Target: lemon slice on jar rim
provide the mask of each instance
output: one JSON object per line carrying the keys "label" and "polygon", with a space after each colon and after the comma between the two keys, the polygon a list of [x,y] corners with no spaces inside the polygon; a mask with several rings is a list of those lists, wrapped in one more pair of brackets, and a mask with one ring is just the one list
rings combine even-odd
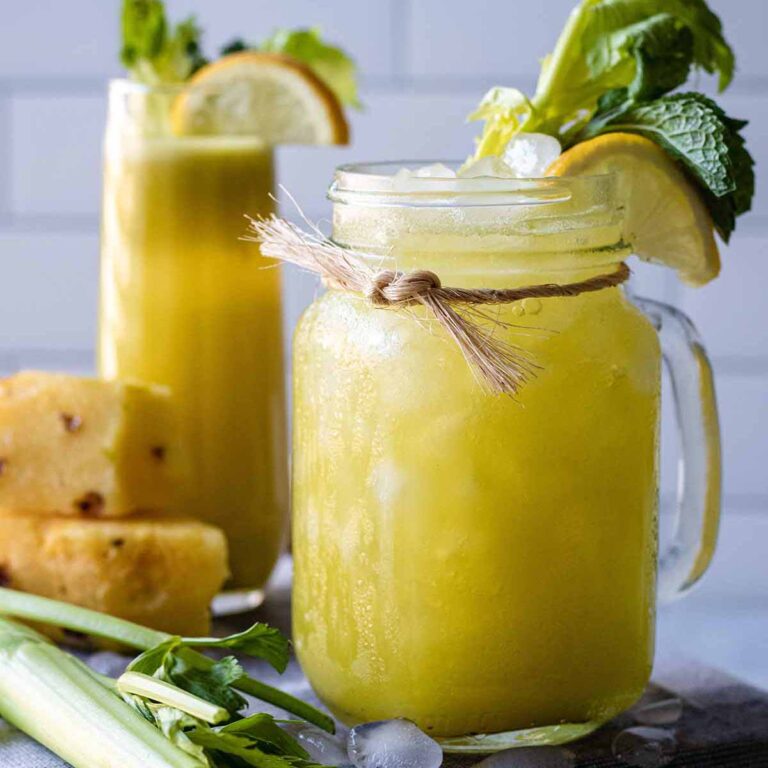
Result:
{"label": "lemon slice on jar rim", "polygon": [[709,282],[720,273],[720,261],[712,220],[699,192],[681,169],[663,149],[649,139],[633,134],[616,132],[603,135],[577,144],[560,155],[548,168],[547,176],[595,175],[614,172],[619,174],[622,198],[626,201],[624,238],[632,247],[634,253],[642,259],[672,268],[686,284],[698,286]]}
{"label": "lemon slice on jar rim", "polygon": [[293,144],[327,145],[348,143],[349,127],[340,102],[327,85],[305,65],[286,55],[246,51],[230,54],[201,68],[189,81],[184,89],[175,99],[171,108],[171,128],[176,135],[233,135],[258,137],[268,145]]}

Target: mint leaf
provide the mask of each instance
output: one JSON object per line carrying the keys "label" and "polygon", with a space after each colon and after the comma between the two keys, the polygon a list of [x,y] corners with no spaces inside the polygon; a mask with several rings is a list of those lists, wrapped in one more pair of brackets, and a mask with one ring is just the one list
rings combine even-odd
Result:
{"label": "mint leaf", "polygon": [[750,209],[755,185],[754,162],[746,147],[741,131],[747,122],[729,118],[715,102],[700,93],[683,93],[664,96],[654,101],[633,105],[604,121],[600,115],[582,132],[583,139],[602,133],[616,131],[636,133],[654,141],[681,164],[699,187],[717,230],[725,242],[729,240],[737,217]]}
{"label": "mint leaf", "polygon": [[279,630],[263,623],[256,623],[246,630],[237,634],[222,638],[186,638],[182,641],[184,645],[191,648],[196,647],[228,649],[265,660],[277,671],[283,673],[289,661],[289,643]]}
{"label": "mint leaf", "polygon": [[122,35],[121,60],[128,70],[131,78],[149,85],[183,82],[206,62],[201,52],[200,43],[201,30],[196,23],[194,17],[190,17],[177,24],[171,29],[168,23],[163,2],[159,0],[123,0],[121,23]]}
{"label": "mint leaf", "polygon": [[347,53],[340,48],[326,43],[317,28],[296,30],[278,29],[258,46],[258,50],[283,54],[292,57],[308,66],[334,93],[342,104],[360,108],[361,104],[358,97],[356,65]]}

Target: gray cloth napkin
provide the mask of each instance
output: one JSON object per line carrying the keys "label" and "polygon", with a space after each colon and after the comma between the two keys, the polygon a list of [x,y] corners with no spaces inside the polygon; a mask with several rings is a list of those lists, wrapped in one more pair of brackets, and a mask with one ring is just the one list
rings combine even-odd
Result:
{"label": "gray cloth napkin", "polygon": [[[682,704],[681,716],[674,721],[662,726],[674,739],[674,750],[666,762],[656,764],[676,768],[768,768],[768,693],[754,688],[722,672],[705,667],[682,657],[665,655],[662,650],[656,661],[653,681],[640,704],[580,742],[565,747],[576,768],[626,768],[627,764],[616,758],[614,746],[618,735],[626,728],[638,726],[637,710],[649,703],[679,699]],[[0,720],[0,768],[67,768],[63,761]],[[216,622],[216,634],[227,634],[238,631],[256,620],[266,621],[288,632],[290,620],[290,595],[286,584],[271,592],[265,606],[253,613]],[[321,706],[294,658],[282,677],[261,661],[245,662],[246,669],[265,682],[282,688],[293,695]],[[81,657],[99,672],[113,676],[121,674],[128,659],[113,653],[99,652]],[[446,756],[443,768],[471,768],[482,758],[476,757]],[[255,703],[252,710],[283,714],[263,704]],[[340,734],[347,730],[340,726]]]}

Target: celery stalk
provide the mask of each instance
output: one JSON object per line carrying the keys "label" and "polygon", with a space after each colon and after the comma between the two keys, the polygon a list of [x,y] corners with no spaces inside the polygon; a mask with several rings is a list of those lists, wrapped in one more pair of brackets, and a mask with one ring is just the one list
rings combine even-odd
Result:
{"label": "celery stalk", "polygon": [[[0,613],[14,617],[58,626],[122,644],[131,648],[144,651],[153,648],[171,637],[166,633],[149,629],[138,624],[77,606],[42,597],[5,588],[0,588]],[[329,716],[303,701],[287,693],[245,675],[232,685],[239,690],[293,714],[330,733],[336,732],[334,722]],[[210,658],[191,649],[185,649],[181,652],[201,664],[208,666],[214,663]]]}
{"label": "celery stalk", "polygon": [[168,639],[169,634],[147,628],[129,621],[47,598],[0,587],[0,613],[18,618],[70,629],[89,635],[116,642],[135,649],[146,650]]}
{"label": "celery stalk", "polygon": [[77,768],[201,768],[204,764],[166,739],[162,733],[86,671],[75,658],[57,648],[35,632],[5,619],[0,619],[0,715]]}
{"label": "celery stalk", "polygon": [[177,709],[198,719],[213,724],[218,724],[230,719],[230,713],[225,709],[167,683],[154,677],[136,672],[126,672],[117,681],[117,688],[122,692],[141,696]]}

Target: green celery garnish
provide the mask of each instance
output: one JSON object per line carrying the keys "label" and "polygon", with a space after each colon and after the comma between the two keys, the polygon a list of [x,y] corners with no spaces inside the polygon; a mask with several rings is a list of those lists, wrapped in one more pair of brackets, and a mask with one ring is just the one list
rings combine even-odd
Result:
{"label": "green celery garnish", "polygon": [[[123,0],[121,60],[132,79],[150,85],[182,83],[207,62],[201,51],[200,41],[201,32],[194,17],[190,17],[171,28],[166,15],[163,0]],[[356,64],[344,50],[324,41],[318,28],[304,29],[279,29],[261,43],[249,44],[240,38],[234,39],[220,50],[221,55],[250,50],[279,53],[293,58],[309,67],[333,92],[342,104],[359,108]]]}
{"label": "green celery garnish", "polygon": [[[31,630],[0,618],[0,698],[7,685],[20,685],[18,678],[6,678],[10,669],[3,662],[3,648],[44,644],[58,667],[77,670],[77,685],[87,687],[90,695],[98,688],[98,700],[82,706],[97,722],[106,701],[113,711],[113,718],[121,714],[138,738],[151,732],[156,747],[158,734],[164,749],[178,761],[120,764],[128,768],[143,766],[231,768],[317,768],[303,748],[266,713],[242,718],[247,702],[238,691],[248,693],[333,733],[333,721],[325,714],[298,699],[247,676],[235,657],[229,656],[216,661],[198,652],[197,648],[225,649],[265,660],[278,671],[284,671],[289,657],[288,641],[275,629],[261,623],[226,638],[182,638],[155,631],[111,616],[45,598],[0,588],[0,614],[60,626],[144,651],[117,681],[102,677]],[[55,740],[16,710],[16,704],[0,701],[0,714],[80,767],[99,763],[72,760],[74,739],[63,734]],[[76,712],[71,712],[67,731],[77,734],[79,722]],[[51,705],[51,722],[66,715]],[[51,672],[50,688],[63,685]],[[114,739],[122,737],[118,729],[113,734]],[[136,724],[146,722],[150,730]]]}
{"label": "green celery garnish", "polygon": [[200,30],[194,18],[190,17],[171,28],[167,20],[163,2],[159,0],[124,0],[121,19],[122,35],[121,61],[128,70],[131,78],[149,85],[170,84],[183,82],[206,62],[200,51]]}
{"label": "green celery garnish", "polygon": [[727,241],[735,226],[736,217],[749,210],[754,190],[753,163],[740,132],[747,123],[727,117],[714,101],[698,93],[669,94],[686,82],[693,68],[717,75],[720,91],[728,87],[734,72],[734,54],[723,36],[721,22],[703,0],[583,0],[572,12],[552,54],[544,59],[536,90],[531,98],[513,88],[495,88],[488,92],[470,119],[486,121],[474,157],[502,155],[509,141],[520,131],[546,133],[557,137],[565,148],[605,132],[618,131],[637,133],[655,141],[682,165],[700,189],[719,234]]}
{"label": "green celery garnish", "polygon": [[318,28],[292,30],[288,29],[278,29],[258,46],[258,50],[288,55],[307,65],[334,93],[343,105],[360,108],[361,104],[358,98],[356,68],[354,61],[340,48],[326,43],[322,38]]}

